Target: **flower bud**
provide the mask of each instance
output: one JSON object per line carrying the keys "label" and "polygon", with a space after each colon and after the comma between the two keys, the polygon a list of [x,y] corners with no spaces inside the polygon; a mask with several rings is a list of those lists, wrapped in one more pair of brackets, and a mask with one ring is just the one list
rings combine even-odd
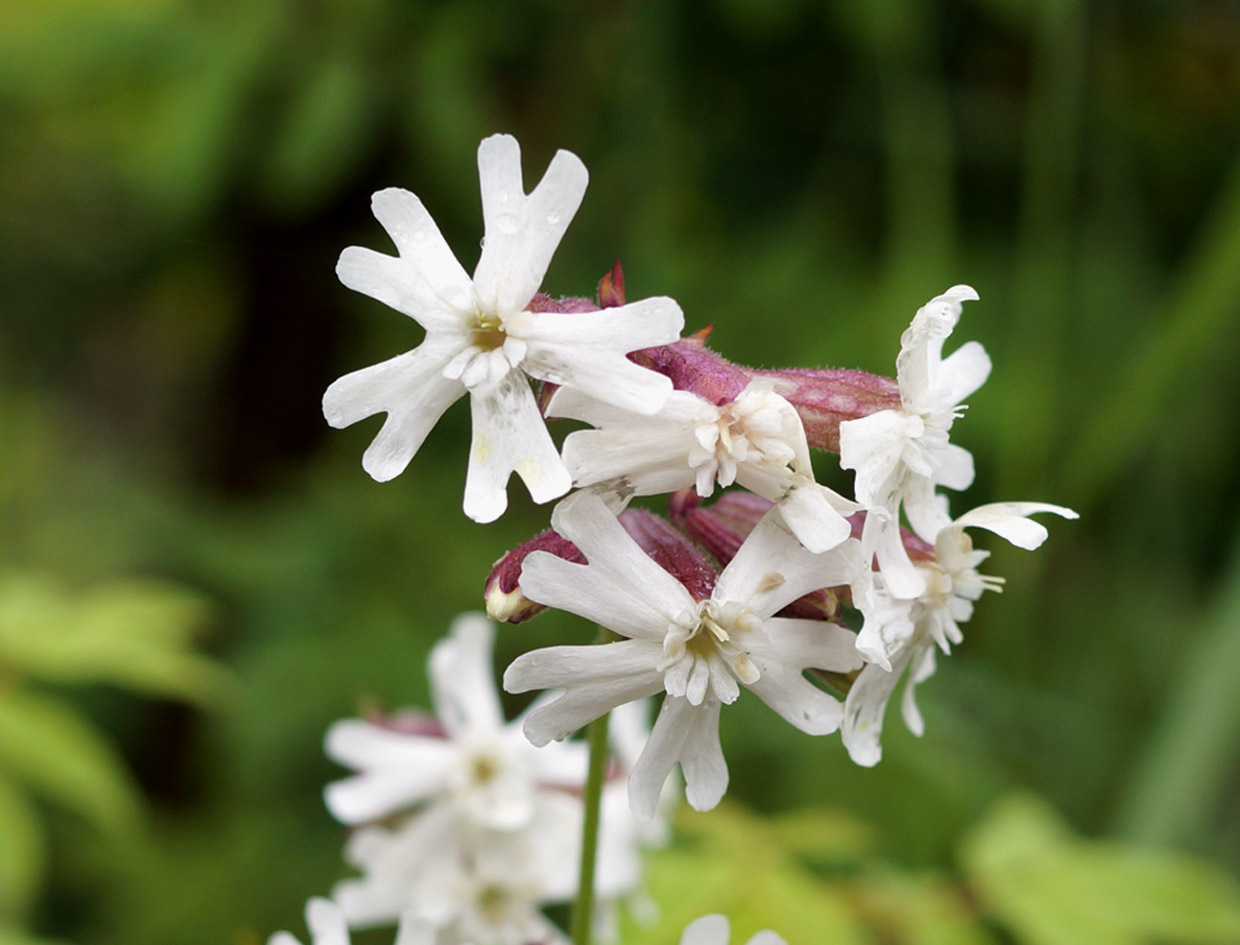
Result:
{"label": "flower bud", "polygon": [[628,509],[619,516],[620,523],[648,556],[684,585],[696,601],[711,598],[718,575],[717,569],[687,538],[664,518],[642,509]]}
{"label": "flower bud", "polygon": [[902,403],[898,383],[893,379],[860,371],[840,369],[792,369],[770,370],[744,368],[740,371],[748,378],[762,378],[773,382],[775,392],[786,399],[799,413],[810,446],[839,453],[839,426],[841,422],[859,419],[887,409],[901,409]]}
{"label": "flower bud", "polygon": [[545,607],[526,598],[520,589],[519,582],[523,561],[533,551],[545,551],[572,562],[584,564],[586,559],[573,543],[565,539],[553,530],[547,530],[531,538],[496,561],[484,587],[484,599],[488,617],[493,620],[515,624],[530,619],[543,611]]}
{"label": "flower bud", "polygon": [[[773,504],[770,500],[747,492],[727,492],[709,507],[702,507],[695,490],[683,490],[673,495],[671,502],[671,514],[677,526],[715,557],[722,567],[729,563],[745,539]],[[840,594],[848,595],[850,589],[844,588],[816,590],[794,601],[778,613],[782,616],[833,621],[839,615]]]}
{"label": "flower bud", "polygon": [[704,346],[703,341],[710,329],[706,329],[697,335],[666,345],[633,351],[628,357],[634,362],[671,378],[674,388],[696,394],[716,406],[733,402],[751,380],[745,371]]}
{"label": "flower bud", "polygon": [[626,300],[623,271],[619,260],[617,260],[610,271],[601,278],[598,288],[598,298],[599,304],[602,308],[617,307],[626,304]]}

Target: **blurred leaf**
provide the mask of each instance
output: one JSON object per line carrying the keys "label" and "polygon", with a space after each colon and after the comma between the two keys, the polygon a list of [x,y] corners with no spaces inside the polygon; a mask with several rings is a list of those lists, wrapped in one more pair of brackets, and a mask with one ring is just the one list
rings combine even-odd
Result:
{"label": "blurred leaf", "polygon": [[874,850],[875,830],[851,813],[830,808],[804,808],[772,819],[768,826],[770,833],[789,853],[804,857],[816,864],[824,861],[829,863],[856,862]]}
{"label": "blurred leaf", "polygon": [[217,695],[228,681],[221,668],[190,650],[194,635],[204,622],[205,608],[202,598],[175,586],[152,581],[125,580],[112,582],[76,596],[48,575],[14,574],[0,578],[0,664],[22,673],[57,682],[103,681],[136,691],[205,701]]}
{"label": "blurred leaf", "polygon": [[0,689],[0,769],[40,794],[68,808],[114,838],[120,838],[136,829],[139,818],[138,793],[126,770],[104,737],[78,716],[55,701],[14,688]]}
{"label": "blurred leaf", "polygon": [[659,908],[658,920],[648,927],[629,920],[623,940],[646,945],[675,945],[687,924],[709,912],[727,913],[733,924],[733,941],[745,941],[753,932],[767,928],[775,930],[791,945],[815,945],[823,940],[824,930],[828,930],[833,945],[849,945],[867,940],[845,892],[815,877],[782,843],[770,823],[726,802],[706,815],[688,815],[680,821],[687,834],[686,842],[651,856],[647,884]]}
{"label": "blurred leaf", "polygon": [[1119,807],[1117,829],[1126,839],[1153,844],[1181,843],[1201,839],[1208,828],[1208,818],[1223,798],[1235,789],[1228,775],[1236,757],[1236,737],[1240,728],[1240,630],[1240,545],[1232,552],[1233,563],[1214,608],[1196,633],[1186,635],[1182,666],[1167,686],[1168,698],[1163,717],[1151,733],[1148,744]]}
{"label": "blurred leaf", "polygon": [[1145,945],[1149,943],[1233,943],[1240,938],[1240,890],[1221,870],[1183,855],[1156,852],[1100,841],[1078,840],[1045,802],[1029,796],[1014,796],[1002,802],[963,840],[961,862],[982,903],[1022,941],[1034,945]]}
{"label": "blurred leaf", "polygon": [[[23,915],[29,907],[33,892],[39,886],[44,870],[45,853],[43,836],[39,828],[40,819],[38,813],[13,783],[0,775],[0,918]],[[0,943],[4,934],[0,933]]]}
{"label": "blurred leaf", "polygon": [[373,111],[367,79],[358,62],[350,57],[337,55],[327,62],[316,62],[298,96],[277,128],[277,133],[261,173],[260,188],[264,197],[278,207],[304,210],[315,202],[330,199],[354,164],[367,150]]}
{"label": "blurred leaf", "polygon": [[0,926],[0,945],[67,945],[59,941],[34,937],[19,929]]}
{"label": "blurred leaf", "polygon": [[1105,488],[1140,449],[1151,442],[1154,432],[1181,421],[1173,412],[1180,404],[1172,395],[1181,385],[1209,385],[1212,377],[1228,377],[1234,366],[1228,351],[1234,351],[1240,320],[1235,317],[1240,301],[1240,159],[1236,159],[1196,243],[1177,276],[1177,284],[1154,327],[1123,366],[1123,374],[1106,393],[1105,400],[1094,409],[1066,463],[1069,494],[1082,494],[1092,499]]}
{"label": "blurred leaf", "polygon": [[994,945],[994,937],[981,923],[959,888],[934,878],[901,874],[893,871],[882,871],[866,877],[855,891],[865,912],[882,935],[882,941],[910,945]]}

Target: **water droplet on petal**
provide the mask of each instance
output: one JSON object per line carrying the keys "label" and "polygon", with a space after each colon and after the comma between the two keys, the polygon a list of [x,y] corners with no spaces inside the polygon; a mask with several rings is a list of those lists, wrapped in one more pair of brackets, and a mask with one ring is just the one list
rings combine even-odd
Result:
{"label": "water droplet on petal", "polygon": [[501,214],[496,219],[495,224],[498,231],[506,235],[513,235],[517,233],[521,230],[521,222],[519,218],[512,214]]}
{"label": "water droplet on petal", "polygon": [[546,219],[547,226],[555,226],[561,221],[561,215],[557,212],[552,212],[547,214]]}

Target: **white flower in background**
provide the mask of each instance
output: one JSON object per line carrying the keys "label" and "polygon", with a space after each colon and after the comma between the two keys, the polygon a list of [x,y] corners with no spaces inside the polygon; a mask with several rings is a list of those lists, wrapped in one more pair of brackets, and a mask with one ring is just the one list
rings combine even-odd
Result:
{"label": "white flower in background", "polygon": [[493,625],[480,614],[464,614],[455,620],[448,636],[433,647],[428,663],[435,714],[444,734],[416,735],[358,719],[338,721],[327,732],[326,753],[334,760],[357,771],[356,775],[328,785],[325,794],[328,809],[342,823],[355,824],[378,819],[421,803],[448,803],[478,825],[503,830],[524,826],[533,819],[536,794],[550,786],[579,786],[584,782],[586,765],[585,745],[571,744],[534,749],[522,734],[522,719],[505,722],[496,690],[492,663]]}
{"label": "white flower in background", "polygon": [[531,377],[580,390],[600,400],[646,415],[660,409],[672,388],[669,379],[628,361],[626,352],[675,341],[683,325],[683,314],[672,299],[656,298],[595,312],[565,314],[527,310],[586,188],[588,173],[576,155],[559,150],[533,193],[524,194],[518,144],[512,136],[494,135],[481,142],[478,155],[485,233],[482,252],[472,280],[457,261],[419,198],[403,189],[386,189],[373,195],[372,210],[399,249],[396,258],[355,246],[343,251],[336,270],[343,283],[412,317],[427,331],[422,345],[395,358],[344,376],[329,386],[322,405],[329,424],[341,428],[382,411],[389,416],[362,459],[365,470],[378,481],[390,480],[404,470],[446,408],[468,391],[471,401],[473,435],[464,499],[465,514],[479,522],[494,521],[507,507],[506,485],[516,471],[537,503],[564,495],[572,481],[545,427],[527,379]]}
{"label": "white flower in background", "polygon": [[908,671],[902,702],[902,714],[908,729],[920,737],[925,724],[915,702],[915,687],[935,671],[935,646],[946,653],[963,639],[959,625],[972,617],[973,603],[987,590],[1001,590],[1003,579],[979,573],[977,568],[990,552],[975,550],[965,528],[978,527],[990,530],[1020,548],[1031,550],[1040,546],[1048,535],[1046,528],[1028,517],[1044,511],[1075,520],[1078,514],[1061,506],[1031,502],[1011,502],[983,505],[963,515],[940,530],[935,541],[935,559],[917,568],[925,589],[917,598],[898,599],[878,575],[870,587],[863,608],[866,618],[856,644],[868,662],[854,682],[845,701],[842,738],[854,763],[871,767],[881,759],[880,735],[887,703],[900,678]]}
{"label": "white flower in background", "polygon": [[551,647],[524,654],[508,666],[503,685],[511,693],[559,687],[566,691],[526,716],[525,733],[536,746],[563,738],[616,706],[663,691],[667,693],[650,737],[629,777],[630,805],[642,820],[653,817],[663,783],[676,762],[681,765],[690,804],[701,811],[715,806],[726,791],[728,776],[717,733],[720,706],[735,701],[743,684],[798,729],[814,735],[832,733],[841,723],[841,704],[803,677],[806,667],[849,672],[861,665],[852,632],[826,622],[773,617],[776,612],[810,590],[852,582],[862,567],[855,539],[817,556],[804,548],[773,512],[762,519],[721,574],[709,600],[695,600],[684,585],[645,554],[598,497],[584,491],[562,501],[552,514],[552,527],[579,548],[589,563],[580,566],[541,551],[530,554],[523,564],[521,587],[527,598],[598,623],[629,639],[604,645]]}
{"label": "white flower in background", "polygon": [[[350,945],[350,937],[345,917],[337,905],[327,899],[313,898],[307,903],[305,913],[306,924],[311,934],[310,945]],[[438,945],[437,933],[433,926],[413,916],[408,916],[401,920],[393,945]],[[268,945],[301,945],[298,939],[288,932],[277,932],[269,938]]]}
{"label": "white flower in background", "polygon": [[[397,827],[367,826],[350,836],[344,857],[363,874],[340,882],[332,893],[353,927],[365,927],[388,923],[401,914],[417,915],[444,932],[446,940],[455,941],[457,935],[484,945],[518,939],[533,927],[550,927],[539,910],[544,905],[571,901],[576,894],[583,810],[579,795],[549,790],[538,797],[533,820],[520,830],[498,831],[471,824],[448,807],[433,807],[414,815]],[[600,905],[631,895],[640,886],[641,868],[639,826],[626,804],[621,783],[609,783],[604,790],[595,889]]]}
{"label": "white flower in background", "polygon": [[896,369],[903,407],[840,423],[840,466],[856,471],[855,497],[869,509],[861,542],[867,553],[875,553],[889,588],[901,597],[917,597],[923,589],[899,537],[901,505],[915,534],[930,542],[949,521],[934,495],[938,485],[957,490],[969,487],[975,474],[971,453],[949,442],[949,430],[964,408],[961,402],[985,382],[992,364],[980,343],[968,342],[944,359],[941,348],[960,317],[962,302],[979,298],[972,288],[961,284],[923,305],[902,337]]}
{"label": "white flower in background", "polygon": [[[563,939],[540,911],[543,905],[570,901],[576,893],[583,810],[580,794],[586,771],[586,746],[578,743],[533,747],[522,733],[522,719],[504,722],[491,663],[494,627],[479,614],[466,614],[455,620],[449,635],[434,646],[428,662],[436,718],[407,731],[351,719],[332,726],[327,739],[327,754],[359,772],[326,788],[328,806],[337,818],[351,825],[406,814],[394,824],[369,824],[351,833],[344,856],[362,875],[339,883],[332,894],[352,927],[392,923],[402,915],[418,916],[438,931],[435,945],[523,945],[531,941],[559,942]],[[643,847],[653,844],[628,807],[622,782],[605,784],[595,890],[602,905],[632,895],[640,888]],[[642,723],[633,718],[617,730],[627,738],[635,737]]]}
{"label": "white flower in background", "polygon": [[[730,925],[728,919],[720,914],[711,914],[696,920],[687,927],[681,938],[680,945],[729,945],[730,937]],[[771,930],[762,930],[749,939],[747,945],[787,945],[784,939]]]}
{"label": "white flower in background", "polygon": [[855,512],[861,507],[815,482],[808,446],[800,418],[790,403],[774,392],[769,380],[754,380],[730,403],[716,405],[689,391],[674,391],[662,409],[651,417],[641,417],[566,389],[558,390],[549,404],[548,415],[586,421],[598,429],[572,432],[564,442],[564,459],[578,487],[606,483],[624,495],[659,495],[694,486],[702,498],[712,495],[716,484],[725,488],[735,483],[776,503],[790,529],[809,550],[822,553],[850,537],[850,525],[840,512]]}

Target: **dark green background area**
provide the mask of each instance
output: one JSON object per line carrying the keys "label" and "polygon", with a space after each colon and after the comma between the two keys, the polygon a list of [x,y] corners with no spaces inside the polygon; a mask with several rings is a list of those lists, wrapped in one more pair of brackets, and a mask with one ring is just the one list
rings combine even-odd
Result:
{"label": "dark green background area", "polygon": [[[1081,512],[1034,555],[982,538],[1008,589],[980,604],[962,645],[921,692],[929,732],[918,742],[890,716],[883,763],[871,771],[852,767],[837,738],[806,739],[748,696],[722,718],[734,796],[763,812],[819,803],[846,808],[879,828],[893,864],[949,866],[958,834],[1000,795],[1019,786],[1045,795],[1083,833],[1177,847],[1240,866],[1240,559],[1236,559],[1240,370],[1240,11],[1226,3],[977,0],[973,2],[748,0],[660,2],[19,0],[0,11],[0,568],[50,571],[81,587],[124,574],[166,578],[203,593],[213,613],[204,645],[240,682],[226,703],[205,711],[86,686],[57,691],[113,737],[150,802],[145,831],[120,849],[53,809],[50,879],[29,924],[41,934],[97,943],[251,943],[299,922],[303,902],[341,877],[341,831],[321,807],[321,785],[339,773],[320,753],[325,726],[363,704],[426,704],[425,654],[456,612],[476,608],[491,561],[548,522],[516,486],[502,522],[475,526],[459,512],[469,430],[465,404],[452,408],[402,477],[378,486],[359,467],[378,418],[335,433],[321,420],[320,393],[333,378],[416,345],[417,325],[336,282],[333,263],[346,244],[390,249],[368,206],[374,189],[402,185],[421,196],[467,269],[476,262],[481,226],[474,152],[481,137],[503,130],[519,137],[530,187],[558,147],[578,153],[592,184],[544,283],[551,295],[588,295],[618,257],[632,298],[670,294],[727,357],[754,365],[854,367],[891,375],[901,332],[919,305],[957,282],[977,288],[953,341],[982,340],[996,368],[952,434],[977,457],[977,483],[954,508],[1005,499],[1054,501]],[[534,645],[592,638],[593,630],[552,615],[499,635],[497,667]]]}

